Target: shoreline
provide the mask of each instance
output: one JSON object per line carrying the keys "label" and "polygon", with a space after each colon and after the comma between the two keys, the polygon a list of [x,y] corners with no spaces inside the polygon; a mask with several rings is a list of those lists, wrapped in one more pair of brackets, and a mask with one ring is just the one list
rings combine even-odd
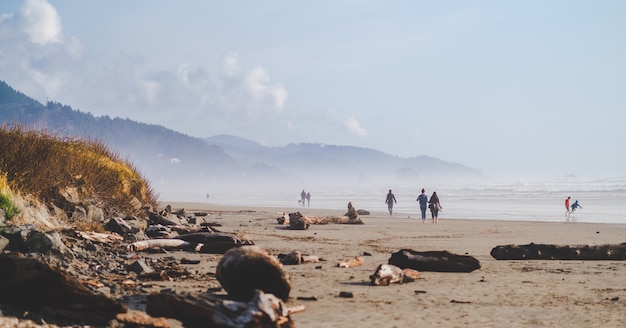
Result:
{"label": "shoreline", "polygon": [[[167,205],[177,204],[178,208],[184,208],[192,211],[195,209],[199,210],[234,211],[244,209],[253,209],[257,211],[280,212],[300,212],[304,214],[329,216],[331,215],[342,216],[348,209],[333,209],[327,208],[288,206],[282,207],[271,205],[266,206],[262,205],[244,205],[218,204],[205,202],[159,201],[159,209],[163,208]],[[542,223],[586,224],[597,225],[595,224],[626,227],[626,222],[597,222],[577,221],[574,217],[571,221],[561,220],[542,220],[530,219],[526,220],[502,218],[504,219],[482,218],[468,218],[458,217],[450,218],[440,215],[439,220],[441,222],[445,221],[496,222]],[[381,210],[372,211],[365,209],[370,212],[369,217],[384,217],[392,219],[397,219],[422,220],[419,211],[412,214],[401,212],[389,216],[388,212]],[[426,219],[427,223],[431,219],[430,214],[428,210]],[[362,216],[367,218],[368,216]]]}

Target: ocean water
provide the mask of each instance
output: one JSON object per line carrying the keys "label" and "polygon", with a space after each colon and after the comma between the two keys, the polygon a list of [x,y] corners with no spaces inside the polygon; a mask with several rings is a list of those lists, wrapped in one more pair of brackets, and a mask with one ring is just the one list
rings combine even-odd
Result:
{"label": "ocean water", "polygon": [[[423,186],[429,198],[433,191],[437,191],[443,209],[439,216],[442,221],[447,218],[458,219],[533,221],[566,222],[564,203],[566,197],[571,196],[573,201],[578,200],[583,207],[572,214],[570,221],[579,222],[626,224],[626,177],[610,177],[606,178],[570,178],[536,181],[513,181],[493,183],[476,183],[469,185],[457,185],[451,184],[415,186],[392,185],[388,186],[358,186],[350,188],[320,188],[304,189],[312,194],[310,208],[336,209],[340,212],[347,210],[347,202],[352,202],[355,208],[373,211],[388,212],[384,200],[389,189],[393,189],[397,202],[394,206],[394,216],[403,217],[419,218],[421,214],[416,199]],[[223,195],[212,195],[208,202],[220,205],[274,207],[299,207],[300,189],[259,194],[236,192]]]}

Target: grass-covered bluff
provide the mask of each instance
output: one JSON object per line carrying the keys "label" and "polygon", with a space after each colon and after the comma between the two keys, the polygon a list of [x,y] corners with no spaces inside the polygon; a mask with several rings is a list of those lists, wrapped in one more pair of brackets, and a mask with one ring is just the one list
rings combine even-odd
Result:
{"label": "grass-covered bluff", "polygon": [[[76,206],[86,207],[95,206],[103,210],[106,215],[136,215],[141,213],[145,207],[156,208],[157,198],[149,184],[130,163],[109,150],[104,144],[98,141],[75,138],[59,138],[44,132],[15,126],[0,128],[0,208],[8,222],[33,223],[46,219],[33,217],[43,215],[34,213],[52,209],[61,210],[63,216],[74,211]],[[42,224],[51,228],[51,224]]]}

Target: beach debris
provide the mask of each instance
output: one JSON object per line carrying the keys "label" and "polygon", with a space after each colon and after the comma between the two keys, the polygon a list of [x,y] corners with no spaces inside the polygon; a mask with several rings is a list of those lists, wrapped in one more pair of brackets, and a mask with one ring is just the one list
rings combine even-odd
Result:
{"label": "beach debris", "polygon": [[471,301],[459,301],[454,299],[450,301],[451,303],[462,304],[471,304]]}
{"label": "beach debris", "polygon": [[531,243],[524,245],[506,245],[494,247],[490,252],[491,256],[497,260],[626,260],[626,243],[616,244],[592,245],[568,245],[538,244]]}
{"label": "beach debris", "polygon": [[271,294],[256,290],[247,302],[226,300],[204,293],[182,295],[167,293],[155,293],[147,296],[146,313],[153,316],[160,316],[177,319],[183,323],[184,327],[238,327],[278,327],[282,328],[295,327],[290,317],[291,313],[299,311],[304,307],[300,306],[292,310],[286,306],[280,299]]}
{"label": "beach debris", "polygon": [[252,241],[245,239],[243,240],[231,234],[221,233],[199,232],[178,236],[175,238],[165,238],[144,240],[131,243],[126,247],[128,252],[135,252],[150,249],[182,250],[202,253],[217,254],[222,254],[232,248],[239,247],[243,245],[254,245]]}
{"label": "beach debris", "polygon": [[339,297],[344,298],[353,298],[354,296],[352,292],[341,291],[339,294]]}
{"label": "beach debris", "polygon": [[310,223],[306,216],[305,216],[300,212],[296,212],[292,213],[289,213],[289,218],[288,225],[289,223],[289,228],[293,230],[305,230],[309,228],[310,224]]}
{"label": "beach debris", "polygon": [[254,242],[248,239],[244,236],[239,237],[233,234],[223,233],[200,232],[185,234],[175,238],[178,239],[193,243],[202,244],[198,249],[198,253],[223,254],[230,249],[246,245],[254,245]]}
{"label": "beach debris", "polygon": [[301,252],[295,250],[287,254],[278,254],[278,258],[282,264],[287,265],[296,265],[306,263],[317,263],[322,260],[320,257],[306,254],[302,254]]}
{"label": "beach debris", "polygon": [[394,265],[386,264],[380,264],[377,268],[374,274],[370,275],[371,285],[376,286],[385,286],[389,285],[393,283],[398,283],[400,284],[408,282],[412,282],[418,279],[420,275],[418,271],[411,269],[402,269]]}
{"label": "beach debris", "polygon": [[278,224],[284,225],[282,224],[289,225],[290,223],[290,217],[288,213],[284,212],[278,212],[277,214],[281,215],[276,219]]}
{"label": "beach debris", "polygon": [[474,257],[467,255],[459,255],[451,253],[447,251],[430,251],[420,252],[409,249],[404,249],[392,254],[387,263],[397,266],[402,269],[410,268],[420,271],[445,272],[471,272],[480,268],[480,262]]}
{"label": "beach debris", "polygon": [[199,251],[202,246],[201,244],[188,242],[180,239],[164,239],[154,239],[138,241],[130,244],[126,247],[127,251],[132,252],[136,252],[151,249],[181,250],[194,251]]}
{"label": "beach debris", "polygon": [[10,241],[5,247],[6,250],[24,253],[39,253],[54,256],[58,258],[73,258],[74,254],[62,241],[59,233],[55,231],[44,232],[33,226],[35,225],[28,225],[12,226],[6,227],[0,231],[0,234]]}
{"label": "beach debris", "polygon": [[1,234],[0,236],[0,252],[2,252],[6,247],[9,243],[9,240],[3,236]]}
{"label": "beach debris", "polygon": [[363,264],[363,258],[360,256],[356,256],[356,257],[348,259],[337,264],[337,267],[343,268],[347,268],[359,266]]}
{"label": "beach debris", "polygon": [[165,216],[159,213],[151,212],[153,211],[148,211],[148,218],[151,224],[156,225],[156,224],[166,226],[171,226],[178,225],[181,223],[172,220]]}
{"label": "beach debris", "polygon": [[348,205],[348,211],[342,216],[305,216],[300,212],[284,214],[277,218],[277,223],[283,225],[281,224],[289,225],[289,228],[293,230],[307,230],[311,224],[316,224],[320,225],[329,224],[364,224],[352,206],[351,201]]}
{"label": "beach debris", "polygon": [[45,320],[52,323],[59,322],[70,322],[74,324],[103,325],[120,313],[125,313],[127,309],[123,304],[100,293],[94,292],[88,288],[76,279],[59,269],[32,257],[27,257],[14,253],[0,254],[0,304],[10,305],[25,311],[44,311],[47,315]]}
{"label": "beach debris", "polygon": [[295,299],[299,300],[308,301],[317,301],[318,299],[318,297],[316,296],[299,296]]}
{"label": "beach debris", "polygon": [[163,328],[167,328],[172,327],[166,317],[153,317],[144,312],[132,310],[125,313],[117,314],[116,319],[120,323],[124,324],[123,327],[146,327]]}
{"label": "beach debris", "polygon": [[288,300],[291,287],[291,283],[288,275],[282,268],[280,262],[258,246],[250,245],[246,245],[227,251],[217,264],[216,271],[216,277],[224,289],[232,299],[239,301],[247,301],[254,296],[254,291],[258,289],[268,293],[273,294],[284,301]]}
{"label": "beach debris", "polygon": [[103,244],[109,244],[109,245],[121,242],[125,239],[119,235],[115,234],[107,233],[101,233],[89,231],[76,231],[77,236],[83,239]]}

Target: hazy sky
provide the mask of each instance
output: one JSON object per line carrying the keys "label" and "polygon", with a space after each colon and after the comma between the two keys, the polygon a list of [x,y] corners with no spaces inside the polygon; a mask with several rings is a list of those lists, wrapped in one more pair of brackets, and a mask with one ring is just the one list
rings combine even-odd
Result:
{"label": "hazy sky", "polygon": [[520,178],[578,176],[626,176],[626,1],[338,1],[180,1],[140,0],[128,1],[4,0],[0,2],[0,79],[22,92],[43,102],[49,99],[98,116],[121,117],[164,126],[198,138],[230,133],[270,146],[307,142],[367,147],[404,157],[427,155],[481,169],[487,176]]}

